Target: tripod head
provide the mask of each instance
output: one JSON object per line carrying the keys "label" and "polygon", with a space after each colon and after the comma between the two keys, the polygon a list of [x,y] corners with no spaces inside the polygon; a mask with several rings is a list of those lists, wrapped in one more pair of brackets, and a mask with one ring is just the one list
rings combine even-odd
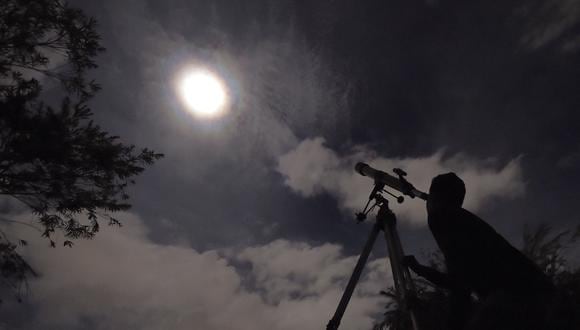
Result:
{"label": "tripod head", "polygon": [[[382,208],[388,208],[388,201],[381,193],[381,191],[395,198],[399,204],[404,201],[404,196],[397,196],[386,190],[384,190],[384,185],[375,183],[375,185],[363,210],[355,214],[357,222],[362,222],[366,220],[367,216],[374,208],[378,206]],[[373,203],[369,208],[369,206],[372,201]]]}

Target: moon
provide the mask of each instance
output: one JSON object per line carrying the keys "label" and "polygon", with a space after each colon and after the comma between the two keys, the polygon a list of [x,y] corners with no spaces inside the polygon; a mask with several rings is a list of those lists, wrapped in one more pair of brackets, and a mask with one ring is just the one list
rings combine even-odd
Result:
{"label": "moon", "polygon": [[217,75],[206,69],[194,69],[184,73],[179,84],[179,91],[184,104],[191,113],[199,117],[206,118],[213,118],[221,116],[225,111],[228,99],[228,93],[225,85]]}

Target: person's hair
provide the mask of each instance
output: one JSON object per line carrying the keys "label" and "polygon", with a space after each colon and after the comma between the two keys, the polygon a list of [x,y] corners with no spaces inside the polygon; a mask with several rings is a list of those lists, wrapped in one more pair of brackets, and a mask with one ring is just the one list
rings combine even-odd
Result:
{"label": "person's hair", "polygon": [[452,206],[461,207],[463,203],[466,191],[464,182],[454,173],[450,172],[451,173],[442,174],[437,176],[433,179],[428,193],[436,200]]}

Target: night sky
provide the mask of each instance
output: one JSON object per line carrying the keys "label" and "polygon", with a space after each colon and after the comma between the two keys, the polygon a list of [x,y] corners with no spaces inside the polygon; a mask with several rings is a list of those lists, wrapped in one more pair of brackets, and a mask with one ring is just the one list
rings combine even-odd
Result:
{"label": "night sky", "polygon": [[[353,214],[363,207],[373,182],[354,173],[354,164],[360,160],[386,171],[401,166],[418,189],[426,191],[433,176],[454,170],[467,184],[466,208],[482,217],[517,247],[524,230],[545,222],[558,229],[572,228],[579,222],[577,184],[580,180],[580,2],[572,0],[538,1],[402,1],[285,1],[108,0],[70,2],[97,20],[106,52],[98,58],[99,68],[91,73],[104,89],[90,102],[97,122],[124,141],[164,153],[165,157],[140,176],[130,192],[133,209],[119,216],[126,225],[120,229],[106,228],[92,241],[77,242],[73,248],[48,249],[35,232],[17,232],[30,238],[31,244],[22,251],[43,276],[30,282],[30,292],[24,303],[5,301],[0,311],[0,329],[322,329],[332,315],[370,226],[356,223]],[[231,99],[226,113],[219,118],[201,119],[188,113],[176,90],[176,77],[191,64],[209,68],[223,79]],[[386,302],[377,293],[392,283],[383,241],[377,243],[369,266],[343,320],[343,329],[370,329]],[[425,203],[413,199],[392,207],[399,217],[399,227],[405,250],[421,258],[436,247],[426,225]]]}

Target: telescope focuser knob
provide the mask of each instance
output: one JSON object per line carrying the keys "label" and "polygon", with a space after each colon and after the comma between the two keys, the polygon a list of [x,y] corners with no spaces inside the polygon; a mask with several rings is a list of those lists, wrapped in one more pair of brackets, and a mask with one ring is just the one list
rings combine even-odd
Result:
{"label": "telescope focuser knob", "polygon": [[405,195],[407,195],[413,198],[415,197],[413,193],[412,192],[414,188],[405,178],[407,174],[405,171],[399,168],[394,168],[393,171],[396,175],[397,174],[401,183],[401,189],[400,191]]}
{"label": "telescope focuser knob", "polygon": [[401,178],[405,177],[406,175],[407,177],[407,173],[403,170],[399,168],[395,168],[394,167],[393,172],[396,174]]}

